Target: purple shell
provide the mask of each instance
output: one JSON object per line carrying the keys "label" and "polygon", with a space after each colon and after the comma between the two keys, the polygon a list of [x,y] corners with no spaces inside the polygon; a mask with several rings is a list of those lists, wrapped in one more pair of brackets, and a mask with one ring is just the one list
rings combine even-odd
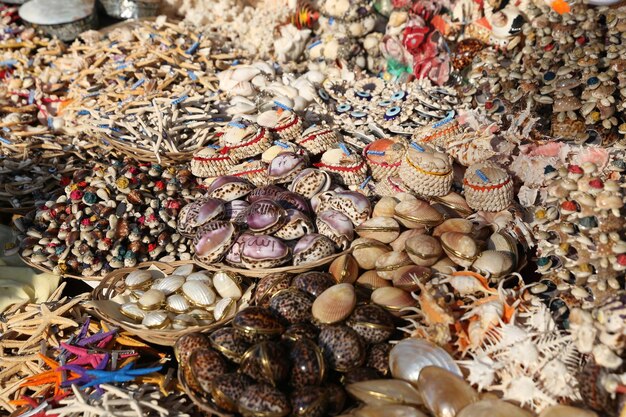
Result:
{"label": "purple shell", "polygon": [[242,265],[241,256],[241,251],[245,242],[255,235],[248,233],[242,233],[236,240],[228,252],[225,259],[229,263],[238,266]]}
{"label": "purple shell", "polygon": [[314,234],[309,234],[301,238],[296,245],[293,252],[293,265],[299,265],[314,262],[318,260],[332,255],[335,251],[335,245],[333,241],[324,235],[312,233]]}
{"label": "purple shell", "polygon": [[306,167],[306,159],[301,155],[291,152],[285,152],[276,156],[270,163],[268,167],[268,175],[271,180],[277,183],[284,183],[291,182],[297,175],[301,171]]}
{"label": "purple shell", "polygon": [[284,209],[293,209],[298,210],[306,214],[312,213],[309,207],[309,203],[307,199],[296,193],[290,192],[284,192],[277,197],[278,201]]}
{"label": "purple shell", "polygon": [[338,248],[344,250],[348,248],[354,236],[354,228],[351,220],[343,213],[333,210],[326,210],[319,213],[316,220],[316,223],[319,233],[325,235],[335,242]]}
{"label": "purple shell", "polygon": [[243,265],[250,269],[259,268],[271,268],[285,263],[290,258],[290,249],[282,240],[268,235],[258,235],[246,240],[242,247],[241,254],[241,258]]}
{"label": "purple shell", "polygon": [[246,222],[250,231],[254,233],[261,233],[270,234],[280,229],[285,223],[287,219],[287,212],[276,202],[267,199],[263,199],[253,202],[246,212]]}
{"label": "purple shell", "polygon": [[224,219],[228,221],[232,221],[238,216],[245,212],[249,208],[250,204],[244,200],[235,200],[225,204],[225,214]]}
{"label": "purple shell", "polygon": [[232,176],[220,176],[213,181],[207,190],[207,194],[212,197],[221,199],[227,201],[232,201],[245,196],[251,192],[255,188],[253,184],[243,178]]}
{"label": "purple shell", "polygon": [[228,222],[222,221],[212,221],[199,228],[193,242],[196,256],[202,261],[208,263],[214,262],[221,258],[228,250],[235,240],[237,235],[236,229],[234,225]]}
{"label": "purple shell", "polygon": [[261,187],[254,190],[248,195],[247,200],[251,203],[257,200],[267,198],[271,199],[275,199],[286,190],[276,185],[266,185],[268,186]]}
{"label": "purple shell", "polygon": [[196,228],[210,221],[219,219],[224,214],[224,205],[222,201],[214,198],[203,198],[186,205],[179,213],[177,225],[177,230],[182,234],[186,236],[193,236]]}

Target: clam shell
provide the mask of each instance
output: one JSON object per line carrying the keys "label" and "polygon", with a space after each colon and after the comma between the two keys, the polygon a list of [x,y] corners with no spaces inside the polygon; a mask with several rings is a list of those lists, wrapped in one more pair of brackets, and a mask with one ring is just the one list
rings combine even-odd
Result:
{"label": "clam shell", "polygon": [[469,384],[464,381],[463,377],[437,366],[425,366],[421,372],[417,384],[425,405],[435,417],[440,417],[455,416],[466,407],[479,400],[478,394]]}
{"label": "clam shell", "polygon": [[393,286],[408,292],[418,291],[419,287],[418,283],[425,283],[430,279],[432,272],[430,268],[416,265],[408,265],[410,266],[405,266],[398,269],[392,278]]}
{"label": "clam shell", "polygon": [[278,316],[285,322],[292,324],[310,321],[312,301],[308,294],[295,288],[291,287],[274,294],[270,301],[269,306],[270,310]]}
{"label": "clam shell", "polygon": [[202,281],[188,281],[183,284],[182,289],[182,294],[191,304],[201,307],[208,307],[213,305],[216,301],[216,295],[212,288]]}
{"label": "clam shell", "polygon": [[375,205],[373,209],[372,216],[373,218],[378,217],[393,217],[396,205],[399,203],[399,200],[393,197],[384,196]]}
{"label": "clam shell", "polygon": [[186,265],[182,265],[175,269],[175,271],[171,274],[180,276],[187,277],[193,273],[194,265],[192,264],[184,264]]}
{"label": "clam shell", "polygon": [[178,291],[182,286],[185,283],[186,279],[184,276],[176,275],[172,275],[155,281],[151,288],[162,291],[166,296],[174,293]]}
{"label": "clam shell", "polygon": [[381,379],[375,380],[363,381],[351,384],[346,387],[347,392],[358,400],[368,405],[404,404],[418,406],[423,404],[419,391],[408,382],[396,379]]}
{"label": "clam shell", "polygon": [[479,248],[475,241],[468,235],[456,232],[447,232],[441,235],[441,246],[450,259],[458,265],[469,268],[479,255]]}
{"label": "clam shell", "polygon": [[433,343],[423,339],[408,338],[400,341],[393,348],[390,353],[389,360],[389,364],[392,375],[395,378],[404,380],[414,384],[418,382],[422,369],[428,366],[437,366],[447,370],[458,376],[463,377],[460,369],[452,357],[442,348]]}
{"label": "clam shell", "polygon": [[352,284],[344,283],[337,284],[329,288],[319,295],[313,303],[312,310],[312,314],[315,319],[321,323],[326,324],[332,324],[342,321],[350,315],[356,305],[356,294]]}
{"label": "clam shell", "polygon": [[356,284],[371,290],[374,290],[378,288],[391,286],[391,282],[387,280],[380,277],[375,270],[371,270],[364,273],[357,279]]}
{"label": "clam shell", "polygon": [[441,245],[437,239],[428,235],[418,235],[407,240],[405,249],[408,256],[416,265],[425,266],[431,266],[439,259],[443,252]]}
{"label": "clam shell", "polygon": [[141,309],[149,311],[158,309],[162,306],[165,300],[165,293],[162,291],[154,289],[150,289],[141,295],[141,296],[138,300],[138,305]]}
{"label": "clam shell", "polygon": [[172,320],[172,328],[176,330],[183,330],[198,325],[198,321],[195,318],[188,314],[177,314]]}
{"label": "clam shell", "polygon": [[161,329],[166,327],[170,324],[170,320],[168,312],[161,310],[155,310],[157,311],[152,311],[146,314],[142,321],[142,325],[143,325],[150,329]]}
{"label": "clam shell", "polygon": [[382,287],[373,291],[371,295],[371,301],[376,304],[388,310],[393,314],[398,316],[403,314],[402,309],[416,305],[416,300],[407,292],[398,288],[390,287]]}
{"label": "clam shell", "polygon": [[379,276],[385,279],[392,280],[394,275],[399,268],[403,266],[412,265],[412,262],[407,253],[403,251],[399,252],[392,251],[381,255],[375,262],[376,270]]}
{"label": "clam shell", "polygon": [[338,257],[330,264],[329,268],[329,272],[335,279],[337,283],[354,283],[358,277],[359,268],[357,262],[354,257],[350,254],[345,254]]}
{"label": "clam shell", "polygon": [[189,302],[183,296],[178,294],[168,296],[166,300],[165,305],[166,310],[174,313],[181,314],[186,312],[189,310],[190,306]]}
{"label": "clam shell", "polygon": [[195,272],[186,277],[186,281],[200,281],[204,282],[208,285],[212,285],[212,279],[208,274],[207,276],[207,272]]}
{"label": "clam shell", "polygon": [[352,242],[351,246],[353,254],[360,268],[367,270],[371,270],[375,268],[375,262],[378,257],[383,254],[392,251],[388,246],[377,240],[368,238],[358,238]]}
{"label": "clam shell", "polygon": [[406,241],[413,237],[419,236],[425,234],[427,231],[427,229],[424,228],[420,229],[410,229],[402,232],[397,239],[390,243],[392,250],[400,252],[405,250]]}
{"label": "clam shell", "polygon": [[443,274],[449,274],[458,268],[457,264],[455,264],[449,257],[445,256],[435,263],[435,264],[431,266],[431,269],[436,272]]}
{"label": "clam shell", "polygon": [[363,238],[367,238],[377,240],[383,243],[389,243],[395,240],[400,234],[400,227],[397,221],[390,217],[374,217],[363,222],[358,226],[357,226],[355,230],[358,235]]}
{"label": "clam shell", "polygon": [[[460,411],[457,415],[457,417],[532,417],[533,414],[521,408],[507,402],[499,400],[483,400],[469,405]],[[575,414],[565,414],[564,417],[579,417]],[[593,412],[590,417],[596,415]]]}
{"label": "clam shell", "polygon": [[138,321],[142,320],[146,315],[146,311],[142,310],[137,304],[133,302],[129,302],[121,305],[120,308],[120,312],[125,316],[133,320]]}
{"label": "clam shell", "polygon": [[249,387],[244,391],[238,401],[238,411],[245,416],[261,416],[284,417],[288,415],[291,409],[288,398],[279,390],[269,385],[263,384],[256,384]]}
{"label": "clam shell", "polygon": [[369,405],[356,410],[353,415],[355,417],[378,417],[382,416],[389,417],[427,417],[427,415],[411,406],[405,405],[399,405],[391,405],[373,406]]}
{"label": "clam shell", "polygon": [[327,273],[316,271],[312,271],[308,272],[305,272],[298,275],[293,279],[292,286],[311,295],[315,298],[332,286],[336,284],[333,276]]}
{"label": "clam shell", "polygon": [[152,274],[148,271],[144,270],[137,270],[129,273],[124,280],[126,288],[130,290],[135,290],[139,289],[148,288],[151,284],[153,280]]}
{"label": "clam shell", "polygon": [[404,201],[395,206],[394,213],[394,218],[404,226],[411,229],[416,228],[433,227],[441,224],[444,220],[444,216],[427,202],[417,199],[413,201]]}
{"label": "clam shell", "polygon": [[237,310],[237,304],[235,299],[228,297],[220,299],[215,305],[215,308],[213,313],[216,321],[221,321],[232,317],[236,314]]}
{"label": "clam shell", "polygon": [[487,275],[491,278],[498,278],[512,271],[514,266],[511,254],[507,252],[488,250],[482,252],[472,265],[472,267],[483,274]]}
{"label": "clam shell", "polygon": [[239,281],[235,275],[231,273],[223,271],[219,271],[214,274],[213,279],[213,285],[218,294],[223,298],[230,298],[236,301],[242,298],[243,292],[239,284]]}
{"label": "clam shell", "polygon": [[470,220],[459,218],[450,218],[452,219],[447,219],[441,224],[434,228],[432,236],[438,237],[447,232],[456,232],[468,234],[472,232],[473,228],[473,224]]}

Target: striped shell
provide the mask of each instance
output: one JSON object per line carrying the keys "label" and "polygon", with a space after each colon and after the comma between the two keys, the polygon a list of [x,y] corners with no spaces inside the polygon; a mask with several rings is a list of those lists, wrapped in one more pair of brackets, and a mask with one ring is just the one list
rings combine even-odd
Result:
{"label": "striped shell", "polygon": [[344,283],[337,284],[329,288],[320,294],[314,302],[312,308],[312,314],[315,319],[321,323],[326,324],[332,324],[342,321],[351,314],[356,304],[356,294],[352,284]]}
{"label": "striped shell", "polygon": [[202,307],[206,307],[210,306],[214,304],[216,300],[216,295],[212,288],[207,285],[201,281],[190,281],[185,283],[182,287],[182,293],[185,298],[191,303],[197,306]]}

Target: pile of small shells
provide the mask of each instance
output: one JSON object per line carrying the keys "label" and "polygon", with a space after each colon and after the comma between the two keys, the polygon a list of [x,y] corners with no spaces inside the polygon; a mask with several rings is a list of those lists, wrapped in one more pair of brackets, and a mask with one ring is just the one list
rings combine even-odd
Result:
{"label": "pile of small shells", "polygon": [[257,305],[240,311],[233,319],[232,326],[219,329],[208,336],[192,334],[181,337],[176,343],[175,352],[188,384],[196,392],[203,393],[212,406],[217,409],[246,416],[265,416],[270,410],[274,416],[301,415],[316,417],[339,414],[346,406],[346,393],[341,385],[364,380],[381,378],[389,373],[388,356],[392,346],[386,342],[394,331],[394,318],[382,308],[372,305],[357,305],[358,295],[351,284],[337,282],[331,275],[320,272],[308,272],[295,276],[288,274],[270,274],[259,283],[255,298]]}
{"label": "pile of small shells", "polygon": [[171,275],[167,276],[158,270],[152,269],[136,270],[130,273],[124,278],[125,292],[118,297],[132,300],[121,304],[120,311],[123,315],[149,329],[168,330],[166,329],[180,330],[195,326],[204,326],[229,319],[238,311],[247,306],[252,294],[252,286],[247,290],[243,287],[241,277],[225,272],[194,271],[194,264],[179,266]]}
{"label": "pile of small shells", "polygon": [[92,33],[82,42],[74,42],[66,55],[56,61],[56,65],[72,70],[73,80],[68,95],[70,101],[64,114],[68,129],[110,139],[123,148],[134,148],[153,153],[158,160],[165,153],[175,153],[195,150],[209,142],[213,126],[224,121],[226,116],[219,108],[215,72],[228,67],[243,55],[228,42],[211,33],[205,33],[182,23],[174,24],[161,17],[154,22],[142,22],[115,29],[106,35]]}
{"label": "pile of small shells", "polygon": [[462,88],[466,104],[483,108],[495,118],[506,124],[508,115],[520,111],[530,105],[534,114],[541,115],[541,121],[536,127],[541,135],[579,142],[592,140],[609,146],[626,132],[623,115],[625,79],[623,75],[624,66],[623,39],[625,17],[622,9],[597,8],[581,3],[572,6],[572,12],[560,15],[552,11],[548,4],[528,4],[526,12],[529,21],[524,24],[522,31],[524,35],[519,43],[502,51],[486,49],[476,55],[468,77],[470,83]]}
{"label": "pile of small shells", "polygon": [[602,304],[606,298],[620,289],[626,267],[626,242],[623,238],[625,197],[622,183],[623,179],[621,170],[604,172],[591,162],[585,162],[580,165],[573,164],[556,169],[551,166],[546,167],[545,174],[550,179],[547,190],[547,195],[541,205],[535,209],[533,221],[531,225],[538,245],[537,271],[556,285],[559,290],[570,294],[570,307],[579,306],[587,308]]}
{"label": "pile of small shells", "polygon": [[371,209],[370,202],[363,194],[344,190],[328,191],[334,182],[326,171],[306,167],[305,157],[291,152],[286,152],[278,155],[263,172],[278,183],[290,182],[286,189],[276,185],[268,185],[257,188],[248,180],[235,176],[224,176],[216,178],[208,187],[206,197],[197,200],[183,208],[178,219],[178,230],[184,236],[194,237],[195,258],[204,263],[210,264],[224,259],[230,265],[252,269],[277,267],[289,263],[298,266],[309,264],[331,256],[337,251],[347,250],[354,236],[354,228],[370,216]]}
{"label": "pile of small shells", "polygon": [[106,164],[98,163],[90,169],[82,169],[75,172],[70,183],[66,185],[64,195],[53,201],[49,201],[15,224],[23,235],[20,241],[21,255],[33,263],[51,270],[57,274],[79,274],[87,277],[107,274],[111,270],[123,267],[132,267],[139,263],[150,260],[170,261],[191,259],[191,242],[176,232],[176,219],[181,208],[196,197],[196,185],[190,172],[184,169],[164,168],[155,164],[137,164],[129,159],[112,161]]}

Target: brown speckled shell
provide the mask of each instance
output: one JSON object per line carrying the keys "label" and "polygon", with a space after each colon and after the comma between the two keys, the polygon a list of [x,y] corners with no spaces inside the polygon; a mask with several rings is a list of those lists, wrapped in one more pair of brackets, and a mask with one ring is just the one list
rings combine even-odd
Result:
{"label": "brown speckled shell", "polygon": [[293,275],[285,273],[272,273],[274,274],[269,274],[262,278],[258,283],[254,298],[255,300],[255,304],[259,306],[268,306],[270,300],[273,295],[282,290],[290,287]]}
{"label": "brown speckled shell", "polygon": [[287,352],[283,345],[277,342],[269,341],[265,341],[256,344],[245,353],[242,359],[240,366],[239,371],[247,375],[260,383],[266,383],[275,386],[288,378],[290,365]]}
{"label": "brown speckled shell", "polygon": [[346,324],[359,334],[363,341],[372,344],[380,343],[389,339],[393,333],[395,328],[393,319],[389,313],[380,306],[370,304],[358,306],[347,320]]}
{"label": "brown speckled shell", "polygon": [[291,410],[289,402],[285,394],[270,385],[262,384],[258,384],[250,386],[246,389],[239,399],[238,404],[239,412],[245,417],[254,417],[258,416],[271,417],[283,417],[288,415]]}
{"label": "brown speckled shell", "polygon": [[282,340],[288,343],[293,343],[299,340],[304,339],[317,340],[319,329],[311,323],[298,323],[290,326],[286,329],[282,336]]}
{"label": "brown speckled shell", "polygon": [[328,288],[336,284],[334,278],[329,273],[314,271],[302,273],[293,278],[292,286],[313,296],[313,297],[317,297]]}
{"label": "brown speckled shell", "polygon": [[191,375],[196,384],[206,393],[210,393],[212,380],[217,376],[228,372],[228,366],[220,354],[215,350],[208,348],[201,348],[194,351],[189,358],[189,367],[191,371]]}
{"label": "brown speckled shell", "polygon": [[228,359],[236,363],[240,363],[242,356],[250,347],[249,342],[239,334],[237,330],[231,327],[226,327],[217,330],[210,334],[209,339],[212,347],[223,355]]}
{"label": "brown speckled shell", "polygon": [[312,341],[305,338],[294,343],[290,353],[291,362],[292,364],[290,381],[291,387],[298,388],[308,385],[313,386],[321,385],[324,379],[326,371],[326,367],[324,358],[320,348]]}
{"label": "brown speckled shell", "polygon": [[311,313],[312,301],[308,294],[295,288],[289,288],[276,293],[271,299],[269,305],[270,310],[287,322],[291,324],[309,321],[311,318]]}
{"label": "brown speckled shell", "polygon": [[348,372],[342,375],[341,379],[341,383],[345,386],[355,383],[372,380],[378,379],[379,375],[375,369],[367,367],[359,367]]}
{"label": "brown speckled shell", "polygon": [[328,406],[328,399],[325,389],[320,387],[304,387],[295,391],[291,394],[292,416],[297,417],[325,417]]}
{"label": "brown speckled shell", "polygon": [[389,354],[393,346],[388,343],[380,343],[378,344],[372,345],[369,349],[366,360],[366,366],[370,367],[376,370],[379,374],[383,376],[387,376],[390,372],[389,365]]}
{"label": "brown speckled shell", "polygon": [[189,333],[179,338],[174,345],[174,350],[175,356],[179,364],[185,365],[189,363],[189,357],[194,351],[200,348],[206,347],[206,348],[210,347],[210,343],[205,334],[197,333]]}
{"label": "brown speckled shell", "polygon": [[279,319],[269,309],[255,306],[251,306],[237,313],[233,320],[233,326],[242,336],[248,340],[256,341],[270,338],[281,334],[285,330]]}
{"label": "brown speckled shell", "polygon": [[245,390],[250,386],[254,384],[254,381],[246,375],[239,373],[231,373],[218,376],[213,380],[211,394],[213,400],[217,406],[229,412],[237,412],[238,408],[237,404],[239,399]]}
{"label": "brown speckled shell", "polygon": [[323,352],[326,362],[331,368],[340,372],[345,372],[358,367],[364,363],[366,352],[360,337],[354,330],[347,326],[342,325],[336,326],[324,326],[321,330],[319,337],[319,344]]}

